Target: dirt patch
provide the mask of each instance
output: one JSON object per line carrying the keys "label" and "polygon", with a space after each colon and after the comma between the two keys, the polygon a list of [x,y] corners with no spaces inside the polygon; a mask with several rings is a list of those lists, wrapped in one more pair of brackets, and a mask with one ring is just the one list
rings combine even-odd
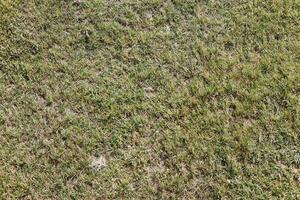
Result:
{"label": "dirt patch", "polygon": [[107,160],[104,156],[101,156],[97,157],[93,157],[91,160],[91,162],[89,166],[93,169],[97,171],[98,171],[106,167],[107,167]]}

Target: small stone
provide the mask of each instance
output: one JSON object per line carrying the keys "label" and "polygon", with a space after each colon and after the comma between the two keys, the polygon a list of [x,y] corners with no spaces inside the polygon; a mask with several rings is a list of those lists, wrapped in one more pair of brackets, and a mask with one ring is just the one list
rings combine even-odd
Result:
{"label": "small stone", "polygon": [[166,28],[166,32],[169,33],[170,33],[171,29],[170,26],[167,25]]}

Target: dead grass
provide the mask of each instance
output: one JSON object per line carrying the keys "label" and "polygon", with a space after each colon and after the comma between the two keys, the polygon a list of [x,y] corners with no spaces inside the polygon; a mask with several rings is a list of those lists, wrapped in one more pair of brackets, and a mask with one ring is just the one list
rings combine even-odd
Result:
{"label": "dead grass", "polygon": [[162,1],[158,0],[126,1],[86,0],[48,1],[15,1],[3,0],[0,5],[0,199],[218,199],[299,199],[300,129],[300,61],[300,2],[291,0],[281,1],[264,0],[252,1],[206,1],[184,0]]}

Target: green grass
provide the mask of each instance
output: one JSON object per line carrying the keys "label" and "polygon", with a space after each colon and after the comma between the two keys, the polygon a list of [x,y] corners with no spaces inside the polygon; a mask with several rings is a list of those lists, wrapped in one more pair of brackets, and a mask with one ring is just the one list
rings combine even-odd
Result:
{"label": "green grass", "polygon": [[[24,1],[2,0],[0,4],[0,199],[9,199],[300,199],[300,0],[160,0],[70,0]],[[99,171],[91,167],[92,160],[103,156],[107,162]]]}

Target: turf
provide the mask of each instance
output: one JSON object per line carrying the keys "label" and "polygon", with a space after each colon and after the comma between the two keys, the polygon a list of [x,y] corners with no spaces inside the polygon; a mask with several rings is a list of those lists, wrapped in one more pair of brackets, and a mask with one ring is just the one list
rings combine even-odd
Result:
{"label": "turf", "polygon": [[300,199],[300,1],[295,0],[101,0],[23,1],[1,0],[0,6],[0,199]]}

